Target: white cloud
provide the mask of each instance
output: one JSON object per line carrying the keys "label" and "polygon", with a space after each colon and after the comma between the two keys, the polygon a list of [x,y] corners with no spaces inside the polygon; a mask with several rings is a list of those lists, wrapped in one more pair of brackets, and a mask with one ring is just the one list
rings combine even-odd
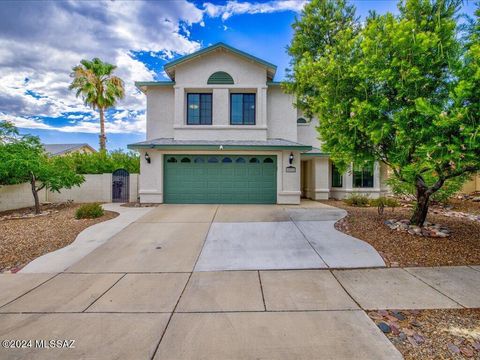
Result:
{"label": "white cloud", "polygon": [[[116,133],[145,132],[145,96],[134,88],[134,80],[153,80],[156,74],[134,56],[133,52],[145,52],[164,60],[196,51],[200,48],[200,42],[190,39],[191,25],[195,24],[204,27],[207,17],[218,17],[225,20],[235,15],[279,12],[284,11],[299,11],[304,7],[305,0],[279,0],[260,3],[229,1],[224,5],[216,5],[206,1],[202,9],[187,0],[166,1],[66,1],[39,2],[5,1],[1,3],[0,39],[0,120],[10,120],[20,127],[25,128],[94,133],[98,132],[98,113],[87,107],[69,89],[71,68],[84,59],[96,57],[119,66],[116,72],[125,82],[126,97],[118,103],[113,116],[107,116],[106,132]],[[46,123],[45,118],[59,118],[55,126],[51,119]],[[161,68],[158,75],[166,75]]]}
{"label": "white cloud", "polygon": [[[204,12],[188,1],[156,2],[119,1],[89,2],[68,1],[64,2],[2,2],[2,14],[0,24],[0,111],[0,118],[4,119],[8,116],[19,127],[95,132],[95,122],[90,119],[69,117],[74,125],[58,128],[44,123],[39,119],[43,117],[67,117],[67,113],[78,112],[97,117],[96,113],[84,105],[81,99],[77,99],[74,92],[69,90],[71,68],[82,59],[100,58],[119,66],[116,72],[125,82],[126,98],[118,103],[116,109],[139,113],[145,110],[145,96],[137,91],[134,86],[135,80],[153,80],[155,75],[145,64],[133,57],[132,52],[144,50],[163,54],[167,57],[194,52],[200,47],[199,43],[188,38],[188,26],[203,21]],[[142,127],[137,123],[138,116],[130,116],[121,121],[107,118],[107,130],[114,132],[141,131]]]}
{"label": "white cloud", "polygon": [[210,3],[204,3],[204,11],[211,17],[221,17],[224,21],[235,15],[248,14],[268,13],[288,11],[300,12],[303,8],[307,1],[308,0],[277,0],[260,3],[240,2],[233,0],[235,1],[229,1],[224,5],[218,5]]}

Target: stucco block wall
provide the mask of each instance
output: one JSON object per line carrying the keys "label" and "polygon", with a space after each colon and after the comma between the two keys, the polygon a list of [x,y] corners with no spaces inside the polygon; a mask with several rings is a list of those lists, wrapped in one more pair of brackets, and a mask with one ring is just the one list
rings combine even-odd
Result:
{"label": "stucco block wall", "polygon": [[[298,142],[306,145],[310,145],[317,148],[321,149],[322,147],[320,140],[318,139],[319,135],[316,129],[318,125],[318,119],[314,118],[305,124],[297,124],[297,130]],[[297,117],[303,117],[301,114]]]}
{"label": "stucco block wall", "polygon": [[470,193],[478,191],[480,191],[480,173],[479,173],[476,175],[472,176],[472,179],[465,183],[463,187],[462,188],[462,192],[467,194]]}
{"label": "stucco block wall", "polygon": [[158,138],[172,138],[174,135],[173,127],[174,121],[174,115],[173,111],[174,107],[174,91],[173,87],[149,87],[146,94],[147,104],[146,140]]}
{"label": "stucco block wall", "polygon": [[[39,198],[41,202],[63,202],[71,200],[78,203],[95,202],[112,202],[112,174],[89,174],[85,175],[85,182],[79,187],[74,187],[70,189],[62,189],[60,193],[42,190],[39,194]],[[0,211],[29,207],[34,205],[34,200],[29,183],[24,184],[4,186],[0,187]],[[137,201],[138,193],[138,174],[130,174],[129,197],[131,202]]]}
{"label": "stucco block wall", "polygon": [[294,99],[292,95],[285,94],[280,86],[272,86],[268,88],[267,95],[267,127],[268,125],[267,137],[272,139],[275,138],[280,138],[292,141],[297,143],[297,129],[296,118],[297,110],[293,104]]}
{"label": "stucco block wall", "polygon": [[214,72],[221,71],[227,72],[233,79],[235,84],[261,85],[265,85],[266,76],[266,69],[258,64],[232,54],[222,49],[217,50],[197,58],[193,61],[188,61],[177,66],[175,72],[175,79],[176,85],[190,87],[194,85],[204,87],[207,83],[208,79]]}
{"label": "stucco block wall", "polygon": [[[15,209],[32,206],[34,205],[34,200],[30,185],[28,182],[23,184],[3,186],[0,186],[0,211],[4,211],[8,210]],[[44,189],[39,192],[39,198],[41,202],[46,201],[46,192]]]}

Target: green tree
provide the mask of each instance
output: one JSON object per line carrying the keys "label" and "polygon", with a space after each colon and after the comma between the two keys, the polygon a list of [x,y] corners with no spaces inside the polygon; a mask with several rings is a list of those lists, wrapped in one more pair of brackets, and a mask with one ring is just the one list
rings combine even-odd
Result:
{"label": "green tree", "polygon": [[73,67],[71,75],[73,80],[69,88],[77,91],[76,94],[77,97],[81,96],[87,106],[99,111],[100,119],[100,128],[99,143],[101,152],[106,149],[105,120],[105,111],[109,108],[114,106],[119,99],[123,99],[125,95],[124,85],[123,80],[113,74],[116,66],[102,61],[98,58],[94,58],[92,61],[86,60],[82,60],[79,65]]}
{"label": "green tree", "polygon": [[[344,169],[352,162],[381,161],[392,169],[395,180],[415,187],[416,206],[411,219],[412,223],[422,226],[427,216],[430,198],[449,180],[464,177],[480,169],[480,140],[478,62],[478,16],[476,22],[477,36],[472,29],[464,56],[456,20],[461,0],[408,0],[399,2],[399,14],[370,15],[362,26],[357,22],[337,31],[334,42],[322,44],[319,56],[307,56],[291,62],[293,70],[286,88],[300,98],[304,95],[301,89],[313,89],[310,100],[299,104],[319,118],[319,133],[325,148],[339,168]],[[302,18],[310,12],[314,13],[322,9],[306,6]],[[306,34],[295,33],[293,42]],[[332,2],[325,0],[319,3]]]}
{"label": "green tree", "polygon": [[0,124],[0,185],[10,185],[28,182],[31,186],[31,190],[34,198],[35,206],[35,211],[38,215],[41,211],[38,192],[45,188],[45,189],[58,192],[63,188],[70,188],[74,186],[78,186],[84,182],[84,177],[77,174],[63,157],[56,157],[50,158],[46,155],[38,137],[27,135],[20,135],[15,127],[9,122],[2,121]]}
{"label": "green tree", "polygon": [[130,173],[139,173],[140,169],[140,161],[138,153],[132,152],[124,152],[119,150],[109,152],[103,151],[96,153],[73,153],[66,156],[65,157],[72,165],[76,172],[82,174],[94,174],[111,173],[116,170],[122,168],[126,170]]}

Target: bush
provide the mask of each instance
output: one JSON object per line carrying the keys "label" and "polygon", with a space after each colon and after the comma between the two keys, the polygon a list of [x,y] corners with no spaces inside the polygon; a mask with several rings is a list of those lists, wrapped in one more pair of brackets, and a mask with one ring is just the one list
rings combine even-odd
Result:
{"label": "bush", "polygon": [[364,207],[368,206],[369,202],[369,200],[368,196],[357,194],[351,194],[349,197],[343,200],[347,205],[359,207]]}
{"label": "bush", "polygon": [[393,211],[395,207],[398,207],[399,205],[398,201],[396,199],[385,197],[380,197],[376,199],[371,199],[369,202],[370,206],[374,206],[377,207],[378,211],[379,214],[383,214],[385,206],[386,207],[390,207]]}
{"label": "bush", "polygon": [[104,215],[104,210],[100,204],[96,203],[91,203],[93,204],[86,204],[79,207],[76,212],[75,217],[77,219],[91,219],[100,217]]}
{"label": "bush", "polygon": [[139,173],[140,167],[140,159],[138,153],[132,152],[124,152],[119,150],[109,152],[103,151],[95,153],[74,153],[63,157],[69,160],[78,174],[94,174],[111,173],[117,169],[122,168],[126,170],[130,173]]}

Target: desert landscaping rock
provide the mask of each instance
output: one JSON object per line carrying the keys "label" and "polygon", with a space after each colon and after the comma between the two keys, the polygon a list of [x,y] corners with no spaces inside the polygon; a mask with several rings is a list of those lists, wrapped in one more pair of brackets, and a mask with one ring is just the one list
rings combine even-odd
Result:
{"label": "desert landscaping rock", "polygon": [[438,238],[439,237],[443,238],[450,236],[450,232],[447,228],[442,226],[438,224],[425,223],[423,228],[416,225],[410,224],[410,220],[399,220],[391,219],[384,222],[390,229],[400,231],[405,231],[412,235]]}

